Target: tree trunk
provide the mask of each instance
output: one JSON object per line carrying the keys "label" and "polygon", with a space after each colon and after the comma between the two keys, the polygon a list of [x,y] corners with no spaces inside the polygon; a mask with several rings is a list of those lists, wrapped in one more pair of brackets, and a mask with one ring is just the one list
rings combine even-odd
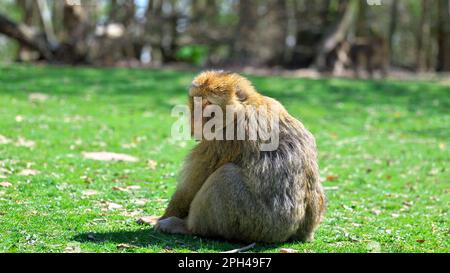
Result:
{"label": "tree trunk", "polygon": [[287,0],[273,0],[269,2],[269,11],[271,14],[268,19],[269,24],[272,25],[265,31],[270,31],[268,37],[270,48],[271,53],[268,59],[268,65],[281,65],[285,63],[286,49],[286,39],[288,34],[287,30],[288,26],[287,9]]}
{"label": "tree trunk", "polygon": [[[112,22],[121,23],[125,26],[127,26],[131,24],[134,20],[134,16],[136,11],[136,6],[134,2],[135,1],[124,1],[119,3],[117,0],[112,0],[110,1],[109,12],[109,16],[108,21],[112,23]],[[150,2],[149,5],[151,4]]]}
{"label": "tree trunk", "polygon": [[[16,0],[17,6],[21,9],[22,17],[22,23],[28,26],[38,25],[40,24],[38,8],[35,1],[31,0]],[[28,61],[35,60],[41,56],[38,52],[28,47],[26,47],[20,43],[17,52],[16,59],[19,61]]]}
{"label": "tree trunk", "polygon": [[[157,0],[153,0],[149,2],[146,12],[145,12],[147,21],[145,27],[146,39],[146,43],[151,45],[152,60],[165,63],[171,62],[176,60],[176,51],[178,48],[178,38],[177,25],[179,17],[178,11],[176,9],[177,1],[173,0],[169,1]],[[166,4],[170,12],[165,11],[163,8]]]}
{"label": "tree trunk", "polygon": [[358,7],[355,33],[357,37],[367,37],[370,35],[370,31],[369,24],[367,18],[367,5],[366,1],[358,1]]}
{"label": "tree trunk", "polygon": [[[388,37],[389,49],[389,53],[391,57],[392,55],[393,56],[394,37],[397,27],[397,20],[399,5],[399,1],[397,0],[393,0],[392,3],[390,14],[390,20]],[[390,59],[390,63],[392,64],[393,62],[392,57]]]}
{"label": "tree trunk", "polygon": [[357,9],[358,0],[350,0],[347,4],[344,12],[340,20],[334,25],[325,33],[324,37],[320,43],[318,51],[313,66],[317,69],[321,70],[326,69],[326,60],[327,56],[331,51],[335,49],[339,42],[344,40],[354,20],[355,14]]}
{"label": "tree trunk", "polygon": [[36,2],[39,10],[40,16],[45,33],[48,42],[52,48],[56,48],[58,46],[58,42],[55,35],[53,25],[52,23],[50,10],[48,6],[48,4],[46,0],[37,0]]}
{"label": "tree trunk", "polygon": [[168,63],[176,61],[176,54],[178,47],[178,36],[177,27],[179,16],[177,8],[177,0],[172,0],[165,3],[170,4],[170,13],[162,14],[165,15],[161,18],[163,23],[161,26],[161,33],[160,50],[162,54],[162,59],[164,63]]}
{"label": "tree trunk", "polygon": [[429,4],[427,0],[421,0],[421,6],[422,10],[421,15],[419,26],[416,38],[417,47],[416,56],[416,67],[417,71],[425,71],[428,69],[427,64],[427,47],[429,46],[430,36],[430,30],[429,13],[430,9],[429,8]]}
{"label": "tree trunk", "polygon": [[108,21],[111,22],[116,22],[118,16],[118,12],[119,6],[117,2],[117,0],[110,0],[109,11],[109,16]]}
{"label": "tree trunk", "polygon": [[437,63],[437,68],[436,66],[437,71],[450,71],[450,0],[439,0],[438,5],[438,23],[437,42],[438,46]]}
{"label": "tree trunk", "polygon": [[91,29],[88,10],[82,5],[72,5],[70,0],[65,0],[64,4],[63,17],[64,17],[63,24],[65,31],[62,44],[58,51],[58,59],[66,63],[84,63],[88,62],[88,50],[89,52],[88,40]]}
{"label": "tree trunk", "polygon": [[233,51],[234,59],[236,63],[240,65],[244,65],[249,64],[254,61],[254,57],[253,50],[256,46],[256,37],[257,15],[257,10],[255,0],[240,0],[238,5],[239,21],[237,28],[237,33],[235,37]]}
{"label": "tree trunk", "polygon": [[52,22],[57,39],[59,40],[60,37],[62,32],[64,32],[63,25],[63,21],[64,5],[64,1],[59,0],[57,1],[53,1],[52,12]]}

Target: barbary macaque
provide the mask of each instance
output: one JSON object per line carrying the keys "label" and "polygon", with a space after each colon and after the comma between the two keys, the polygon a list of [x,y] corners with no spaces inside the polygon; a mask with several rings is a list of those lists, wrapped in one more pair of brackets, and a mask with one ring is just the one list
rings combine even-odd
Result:
{"label": "barbary macaque", "polygon": [[348,53],[350,60],[351,65],[353,69],[355,76],[360,77],[361,73],[361,68],[365,67],[371,79],[374,75],[375,71],[379,71],[382,77],[386,77],[388,73],[389,63],[389,52],[388,45],[385,39],[380,37],[375,37],[373,38],[359,38],[354,40],[350,45],[349,51]]}
{"label": "barbary macaque", "polygon": [[376,72],[380,73],[382,78],[388,76],[389,62],[389,50],[388,45],[385,39],[380,37],[374,37],[370,38],[357,38],[351,41],[341,41],[330,56],[331,60],[329,61],[333,63],[333,73],[340,75],[342,74],[345,67],[352,69],[354,76],[360,78],[364,72],[367,72],[369,77],[373,78]]}
{"label": "barbary macaque", "polygon": [[[259,94],[247,79],[237,74],[220,71],[208,71],[200,74],[193,81],[189,92],[192,126],[203,126],[214,117],[194,116],[195,100],[199,100],[203,109],[213,105],[221,109],[232,108],[234,112],[231,116],[223,115],[223,126],[214,128],[216,135],[229,136],[222,139],[207,139],[200,134],[198,143],[187,157],[182,170],[177,188],[164,214],[154,228],[163,232],[195,235],[244,242],[260,242],[273,243],[294,240],[311,241],[314,237],[314,232],[321,220],[325,209],[325,197],[319,177],[315,139],[302,123],[290,115],[278,101]],[[267,128],[276,131],[278,139],[277,146],[272,149],[263,149],[262,146],[267,142],[267,138],[261,139],[259,132],[261,124],[270,124]],[[233,139],[237,134],[237,127],[243,123],[246,137],[242,139]],[[254,111],[261,108],[265,109],[257,119],[248,118],[256,115]],[[249,139],[255,127],[259,130],[256,139]],[[278,124],[271,123],[274,119]],[[266,118],[269,122],[261,121]]]}

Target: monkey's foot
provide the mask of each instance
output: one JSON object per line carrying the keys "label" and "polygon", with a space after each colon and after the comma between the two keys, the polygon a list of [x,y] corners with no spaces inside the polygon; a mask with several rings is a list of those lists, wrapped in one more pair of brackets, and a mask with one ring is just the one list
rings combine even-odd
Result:
{"label": "monkey's foot", "polygon": [[304,242],[310,242],[314,241],[314,232],[310,232],[308,233],[299,233],[291,237],[290,239],[293,240]]}
{"label": "monkey's foot", "polygon": [[303,242],[310,242],[314,241],[314,233],[312,232],[307,234],[303,234],[297,238],[299,239],[299,240]]}
{"label": "monkey's foot", "polygon": [[177,217],[169,217],[158,221],[156,225],[155,224],[155,229],[162,232],[177,234],[189,234],[189,232],[186,227],[186,224],[184,220]]}

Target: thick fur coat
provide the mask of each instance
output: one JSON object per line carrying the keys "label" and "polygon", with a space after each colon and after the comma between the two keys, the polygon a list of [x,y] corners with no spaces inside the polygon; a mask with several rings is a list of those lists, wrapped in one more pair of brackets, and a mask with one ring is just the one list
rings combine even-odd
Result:
{"label": "thick fur coat", "polygon": [[[297,120],[290,115],[278,101],[259,94],[248,80],[238,74],[213,71],[209,71],[201,74],[194,79],[190,92],[190,106],[194,96],[201,97],[205,105],[214,104],[222,107],[231,106],[248,117],[256,107],[264,106],[267,110],[267,119],[277,114],[279,118],[278,134],[279,142],[277,149],[270,151],[261,151],[262,140],[201,140],[188,156],[180,176],[179,184],[165,213],[158,223],[156,228],[164,232],[194,234],[210,237],[216,237],[247,242],[266,242],[270,243],[281,242],[293,239],[306,241],[313,240],[315,230],[320,222],[325,209],[325,196],[320,183],[315,140],[311,133]],[[249,123],[246,129],[260,125]],[[236,126],[236,122],[225,126]],[[226,132],[227,128],[221,128]]]}

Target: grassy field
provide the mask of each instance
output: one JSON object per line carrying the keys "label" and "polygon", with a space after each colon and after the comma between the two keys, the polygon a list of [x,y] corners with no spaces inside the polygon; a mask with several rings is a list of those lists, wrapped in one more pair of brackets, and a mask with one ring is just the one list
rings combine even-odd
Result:
{"label": "grassy field", "polygon": [[[155,232],[151,226],[135,223],[140,216],[162,214],[175,187],[177,173],[193,142],[175,142],[170,139],[170,128],[175,119],[170,114],[173,105],[185,103],[188,86],[195,73],[166,70],[140,70],[18,66],[0,66],[0,183],[0,248],[0,252],[216,252],[229,250],[242,246],[226,242],[187,236],[174,236]],[[281,247],[307,252],[450,252],[450,223],[448,214],[450,186],[449,152],[450,144],[450,88],[430,82],[365,81],[334,79],[315,80],[275,77],[250,77],[261,93],[279,99],[292,114],[301,120],[316,136],[320,157],[321,174],[328,198],[328,207],[326,216],[312,243],[293,242],[274,245],[257,244],[250,252],[278,252]],[[139,158],[137,162],[98,161],[84,158],[82,153],[100,151],[123,153]]]}

